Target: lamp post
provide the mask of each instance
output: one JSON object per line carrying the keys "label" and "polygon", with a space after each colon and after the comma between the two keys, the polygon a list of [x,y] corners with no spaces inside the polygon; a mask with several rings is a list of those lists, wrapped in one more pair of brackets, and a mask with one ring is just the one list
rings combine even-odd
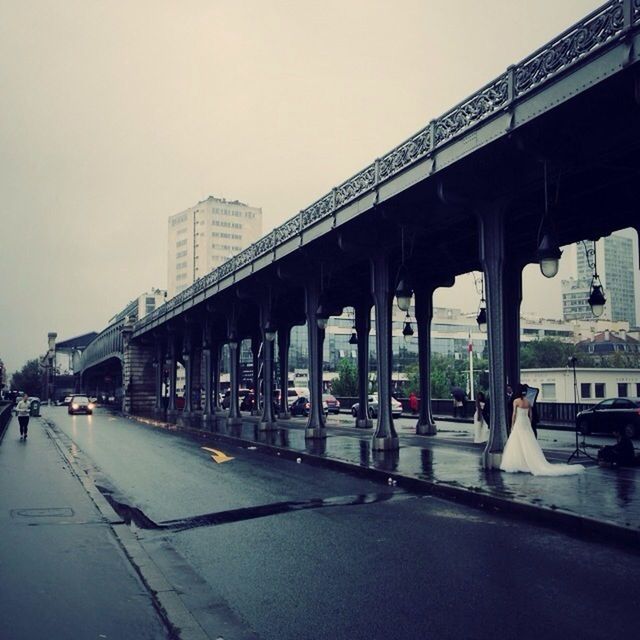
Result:
{"label": "lamp post", "polygon": [[548,193],[547,166],[545,161],[544,166],[544,211],[540,226],[538,233],[538,245],[536,253],[536,257],[543,275],[548,278],[552,278],[558,273],[559,263],[562,252],[559,247],[553,228],[548,209]]}

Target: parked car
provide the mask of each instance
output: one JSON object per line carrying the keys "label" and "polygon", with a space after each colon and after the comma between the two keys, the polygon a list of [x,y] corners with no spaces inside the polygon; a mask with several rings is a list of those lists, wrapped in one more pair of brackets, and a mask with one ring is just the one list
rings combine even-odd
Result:
{"label": "parked car", "polygon": [[297,400],[302,397],[309,398],[310,392],[308,388],[294,387],[290,387],[287,391],[287,401],[289,408]]}
{"label": "parked car", "polygon": [[[378,414],[378,394],[373,394],[368,396],[368,408],[369,418],[377,418]],[[402,404],[391,396],[391,402],[392,418],[398,418],[401,416],[402,408]],[[355,403],[350,410],[353,417],[357,417],[358,407],[359,409],[359,403]]]}
{"label": "parked car", "polygon": [[[304,396],[301,396],[292,403],[290,407],[290,412],[292,416],[308,416],[310,411],[310,402],[308,398]],[[326,401],[323,401],[323,412],[325,416],[328,415],[329,410]]]}
{"label": "parked car", "polygon": [[86,395],[73,395],[68,406],[68,414],[72,415],[75,414],[84,413],[90,415],[92,414],[94,406]]}
{"label": "parked car", "polygon": [[629,437],[640,436],[640,403],[639,399],[621,398],[608,398],[594,406],[579,412],[576,417],[576,424],[579,431],[585,435],[592,433],[611,433],[616,426],[625,430]]}
{"label": "parked car", "polygon": [[329,413],[339,414],[340,410],[340,403],[333,395],[329,394],[323,394],[322,398],[327,404]]}

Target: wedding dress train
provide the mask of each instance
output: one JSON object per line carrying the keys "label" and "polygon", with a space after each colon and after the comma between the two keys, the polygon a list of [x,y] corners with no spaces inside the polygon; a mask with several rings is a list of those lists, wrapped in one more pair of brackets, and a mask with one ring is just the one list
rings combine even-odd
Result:
{"label": "wedding dress train", "polygon": [[557,476],[578,474],[584,471],[584,466],[577,465],[549,463],[546,459],[532,429],[527,408],[516,407],[516,418],[503,452],[500,469],[507,472],[526,472],[538,476]]}

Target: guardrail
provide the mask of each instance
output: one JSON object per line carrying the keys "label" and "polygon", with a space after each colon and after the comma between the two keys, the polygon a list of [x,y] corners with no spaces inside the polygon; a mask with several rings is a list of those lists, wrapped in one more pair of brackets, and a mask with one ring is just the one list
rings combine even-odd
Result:
{"label": "guardrail", "polygon": [[[576,413],[594,405],[586,403],[562,403],[538,402],[536,404],[540,425],[574,427]],[[453,403],[451,399],[432,399],[431,404],[433,416],[453,416]],[[337,397],[343,410],[349,411],[353,405],[358,401],[358,397]],[[464,411],[463,416],[471,420],[475,411],[475,402],[467,399],[464,404]],[[411,414],[408,398],[396,398],[403,405],[403,414]]]}
{"label": "guardrail", "polygon": [[2,403],[0,406],[0,443],[3,438],[8,425],[11,419],[12,413],[13,403]]}

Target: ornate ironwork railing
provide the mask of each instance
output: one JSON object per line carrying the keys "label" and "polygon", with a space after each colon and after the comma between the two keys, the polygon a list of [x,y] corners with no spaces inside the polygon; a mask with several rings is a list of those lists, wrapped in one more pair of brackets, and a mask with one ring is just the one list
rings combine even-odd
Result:
{"label": "ornate ironwork railing", "polygon": [[428,156],[440,147],[453,141],[492,116],[497,115],[524,96],[542,87],[589,57],[597,55],[603,48],[623,36],[640,22],[640,0],[611,0],[520,62],[435,120],[411,137],[253,244],[194,283],[138,322],[135,329],[142,329],[154,320],[182,304],[198,293],[300,234],[307,228],[335,214],[335,211],[374,189],[383,182]]}
{"label": "ornate ironwork railing", "polygon": [[127,318],[122,319],[110,325],[106,328],[92,341],[91,341],[82,354],[81,361],[81,369],[83,370],[115,354],[121,354],[123,350],[122,328]]}

